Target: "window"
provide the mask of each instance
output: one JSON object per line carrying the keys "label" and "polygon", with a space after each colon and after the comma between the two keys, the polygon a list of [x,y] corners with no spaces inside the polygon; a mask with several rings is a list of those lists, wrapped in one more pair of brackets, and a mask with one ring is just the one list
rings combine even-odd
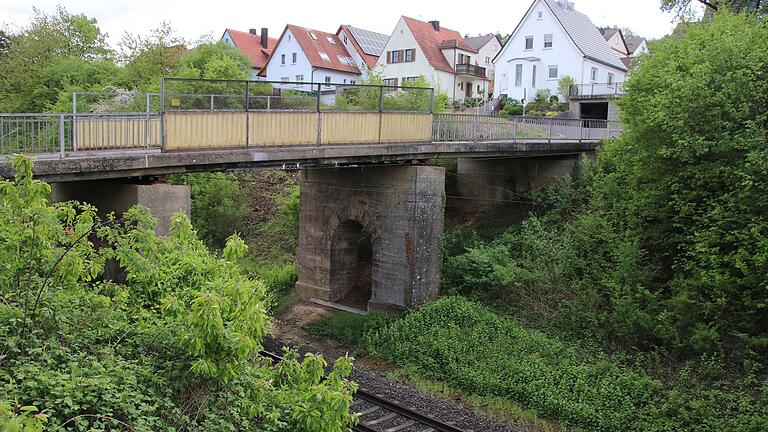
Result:
{"label": "window", "polygon": [[355,85],[356,83],[356,81],[354,80],[350,80],[350,84]]}
{"label": "window", "polygon": [[282,54],[281,57],[281,65],[285,65],[286,61],[286,58],[285,54]]}
{"label": "window", "polygon": [[608,86],[612,86],[614,81],[614,74],[612,73],[608,73],[607,78],[607,82]]}
{"label": "window", "polygon": [[347,78],[343,79],[343,84],[346,84],[347,83],[347,79],[345,79]]}
{"label": "window", "polygon": [[281,81],[283,82],[287,82],[289,81],[289,77],[287,76],[283,77],[281,77]]}
{"label": "window", "polygon": [[347,63],[350,65],[354,65],[355,63],[354,59],[350,57],[346,57]]}
{"label": "window", "polygon": [[414,50],[405,50],[405,62],[413,62],[414,60],[413,58]]}
{"label": "window", "polygon": [[399,63],[401,62],[400,57],[401,52],[399,51],[391,51],[391,63]]}
{"label": "window", "polygon": [[480,93],[481,91],[480,85],[477,85],[477,93]]}
{"label": "window", "polygon": [[536,88],[536,79],[537,69],[537,65],[532,65],[532,73],[531,86],[532,88]]}
{"label": "window", "polygon": [[464,90],[464,82],[460,82],[459,84],[459,88],[462,90]]}
{"label": "window", "polygon": [[537,14],[537,19],[540,20],[543,18],[543,13],[542,11],[538,11]]}
{"label": "window", "polygon": [[297,74],[295,78],[296,82],[303,82],[304,80],[304,76],[301,74],[298,75]]}
{"label": "window", "polygon": [[597,81],[598,77],[598,69],[594,67],[592,67],[590,77],[591,77],[591,81]]}
{"label": "window", "polygon": [[552,48],[553,44],[553,34],[545,34],[544,37],[544,47],[545,49],[550,48]]}
{"label": "window", "polygon": [[325,61],[330,61],[330,57],[324,52],[319,52],[320,57]]}
{"label": "window", "polygon": [[346,34],[343,34],[343,42],[345,45],[348,44],[348,40]]}
{"label": "window", "polygon": [[327,36],[326,38],[329,43],[335,45],[335,41],[331,36]]}
{"label": "window", "polygon": [[409,49],[405,50],[395,50],[387,52],[387,63],[394,63],[411,62],[415,61],[415,49]]}
{"label": "window", "polygon": [[397,86],[397,78],[388,78],[383,80],[385,86],[393,87]]}
{"label": "window", "polygon": [[310,32],[310,35],[313,40],[317,40],[318,39],[316,35],[312,32]]}
{"label": "window", "polygon": [[292,64],[296,64],[297,62],[297,53],[293,52],[295,53],[292,53]]}
{"label": "window", "polygon": [[337,59],[343,64],[348,64],[347,59],[345,56],[337,55]]}
{"label": "window", "polygon": [[517,64],[515,68],[515,87],[519,87],[523,84],[522,83],[523,65],[521,64]]}
{"label": "window", "polygon": [[291,40],[291,36],[289,33],[288,38],[289,43]]}
{"label": "window", "polygon": [[404,77],[402,80],[403,84],[408,83],[415,82],[418,78],[417,76],[414,76],[410,77]]}
{"label": "window", "polygon": [[326,87],[330,87],[331,80],[331,76],[325,76],[324,82],[325,80],[325,85]]}
{"label": "window", "polygon": [[532,50],[534,46],[534,36],[526,36],[525,41],[525,49],[528,50]]}
{"label": "window", "polygon": [[548,78],[551,79],[557,79],[559,74],[558,67],[557,65],[550,65],[548,68]]}
{"label": "window", "polygon": [[490,64],[490,57],[486,57],[485,60],[485,64]]}

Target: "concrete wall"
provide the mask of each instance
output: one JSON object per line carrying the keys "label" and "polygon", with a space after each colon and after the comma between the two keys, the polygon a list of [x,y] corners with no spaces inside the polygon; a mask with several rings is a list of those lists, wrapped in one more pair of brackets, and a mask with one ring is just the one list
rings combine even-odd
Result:
{"label": "concrete wall", "polygon": [[51,200],[55,202],[74,200],[89,203],[97,207],[102,217],[112,212],[121,214],[135,205],[147,207],[158,220],[155,232],[160,235],[168,235],[170,226],[171,216],[180,210],[189,216],[191,212],[191,206],[190,187],[185,185],[153,184],[139,184],[117,181],[75,181],[63,183],[51,183],[52,191]]}
{"label": "concrete wall", "polygon": [[461,196],[491,203],[502,201],[516,201],[520,199],[518,194],[552,185],[572,176],[578,160],[579,155],[569,155],[565,156],[541,157],[510,159],[458,159],[457,174],[457,187]]}
{"label": "concrete wall", "polygon": [[370,234],[373,252],[372,296],[368,304],[369,309],[401,309],[419,304],[438,295],[440,277],[439,238],[443,231],[443,203],[445,187],[445,173],[443,168],[423,166],[379,166],[375,167],[331,169],[310,169],[302,171],[299,252],[299,278],[296,286],[299,297],[303,299],[317,298],[328,301],[337,301],[345,295],[351,278],[349,272],[352,260],[347,258],[357,231],[351,228],[359,224],[362,230]]}

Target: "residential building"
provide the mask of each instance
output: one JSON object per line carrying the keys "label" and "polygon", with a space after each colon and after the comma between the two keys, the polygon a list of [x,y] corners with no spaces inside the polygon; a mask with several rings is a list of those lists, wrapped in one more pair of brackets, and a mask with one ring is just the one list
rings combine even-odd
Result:
{"label": "residential building", "polygon": [[[495,81],[498,94],[521,100],[533,100],[538,90],[549,89],[553,95],[558,94],[558,80],[569,75],[578,84],[593,84],[610,89],[616,89],[616,84],[624,81],[627,68],[588,17],[576,10],[573,3],[562,0],[534,0],[528,10],[494,60],[495,68]],[[567,96],[559,94],[562,101]]]}
{"label": "residential building", "polygon": [[489,34],[473,37],[465,37],[464,39],[467,44],[478,51],[478,57],[480,65],[486,69],[486,76],[491,82],[491,86],[489,89],[489,93],[493,93],[493,82],[495,70],[493,60],[501,49],[502,44],[495,34]]}
{"label": "residential building", "polygon": [[646,38],[636,36],[626,38],[629,57],[637,57],[642,54],[650,52],[649,51]]}
{"label": "residential building", "polygon": [[284,29],[267,61],[266,68],[260,71],[259,76],[265,77],[270,81],[280,81],[292,83],[277,87],[288,88],[300,91],[313,91],[317,89],[316,84],[322,84],[321,92],[331,94],[335,93],[335,87],[330,83],[347,84],[355,84],[360,82],[362,74],[359,64],[353,57],[337,34],[325,32],[289,24]]}
{"label": "residential building", "polygon": [[622,31],[620,29],[610,28],[602,28],[602,27],[598,29],[608,43],[608,44],[616,53],[620,58],[627,57],[629,54],[628,47]]}
{"label": "residential building", "polygon": [[232,29],[226,29],[222,36],[222,40],[235,47],[242,53],[248,57],[251,63],[250,79],[259,79],[258,74],[266,65],[267,60],[272,50],[277,43],[277,39],[268,37],[268,28],[262,28],[260,33],[255,29],[250,29],[248,33]]}
{"label": "residential building", "polygon": [[487,98],[490,82],[486,76],[486,69],[482,66],[478,50],[469,46],[459,32],[441,27],[439,21],[426,22],[402,16],[395,27],[377,63],[388,85],[404,85],[422,75],[439,91],[446,93],[451,101],[458,102],[474,97]]}
{"label": "residential building", "polygon": [[367,79],[368,75],[368,71],[373,70],[387,43],[389,36],[387,35],[366,30],[347,25],[341,25],[335,34],[340,39],[361,72],[361,80]]}

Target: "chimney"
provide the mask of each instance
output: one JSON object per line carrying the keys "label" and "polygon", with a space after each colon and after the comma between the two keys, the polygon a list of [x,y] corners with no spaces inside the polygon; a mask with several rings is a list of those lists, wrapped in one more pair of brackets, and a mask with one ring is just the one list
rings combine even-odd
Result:
{"label": "chimney", "polygon": [[258,36],[258,33],[256,29],[255,28],[251,28],[250,30],[249,28],[249,32],[251,35]]}
{"label": "chimney", "polygon": [[261,28],[260,41],[261,45],[264,49],[268,49],[268,28]]}
{"label": "chimney", "polygon": [[568,2],[567,7],[568,10],[571,11],[575,11],[575,6],[574,2]]}
{"label": "chimney", "polygon": [[431,24],[435,31],[439,32],[440,30],[440,22],[436,20],[432,21],[429,21],[429,24]]}

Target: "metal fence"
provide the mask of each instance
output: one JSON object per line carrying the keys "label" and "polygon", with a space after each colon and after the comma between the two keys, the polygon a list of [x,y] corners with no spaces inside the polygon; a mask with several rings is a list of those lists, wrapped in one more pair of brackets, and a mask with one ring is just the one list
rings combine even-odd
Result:
{"label": "metal fence", "polygon": [[611,83],[599,83],[577,84],[571,85],[569,91],[569,97],[574,98],[606,97],[615,96],[619,96],[624,94],[624,83],[615,82]]}
{"label": "metal fence", "polygon": [[0,114],[0,155],[6,156],[14,153],[37,154],[59,153],[62,157],[67,153],[81,151],[160,148],[161,140],[160,115],[151,113],[68,113],[64,114]]}
{"label": "metal fence", "polygon": [[590,120],[555,118],[534,118],[514,116],[475,115],[471,114],[433,114],[432,140],[436,142],[458,142],[513,141],[593,141],[618,136],[621,131],[619,122],[605,120]]}

